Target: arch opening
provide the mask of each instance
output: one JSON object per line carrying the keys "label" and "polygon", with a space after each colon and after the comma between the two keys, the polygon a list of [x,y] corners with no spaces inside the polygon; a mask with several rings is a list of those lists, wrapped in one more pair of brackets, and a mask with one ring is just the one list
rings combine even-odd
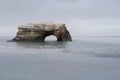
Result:
{"label": "arch opening", "polygon": [[54,35],[48,35],[50,36],[46,36],[44,41],[47,42],[52,42],[57,41],[57,37]]}

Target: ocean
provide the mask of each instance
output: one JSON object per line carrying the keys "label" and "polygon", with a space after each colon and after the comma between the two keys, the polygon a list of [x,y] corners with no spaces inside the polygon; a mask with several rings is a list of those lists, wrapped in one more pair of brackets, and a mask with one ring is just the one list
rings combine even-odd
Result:
{"label": "ocean", "polygon": [[73,41],[69,42],[58,42],[55,40],[50,41],[48,40],[45,42],[39,43],[41,42],[7,42],[7,40],[9,40],[13,38],[14,37],[7,37],[3,36],[5,37],[0,37],[0,80],[120,80],[120,37],[104,37],[100,36],[92,37],[86,37],[80,36],[72,37]]}

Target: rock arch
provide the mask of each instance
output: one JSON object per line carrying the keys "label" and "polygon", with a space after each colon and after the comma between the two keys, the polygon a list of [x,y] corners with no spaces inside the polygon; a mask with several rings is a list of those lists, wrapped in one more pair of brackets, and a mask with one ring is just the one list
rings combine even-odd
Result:
{"label": "rock arch", "polygon": [[60,24],[51,22],[46,22],[44,23],[30,23],[22,25],[21,24],[18,28],[18,31],[16,37],[12,40],[15,41],[44,41],[46,37],[52,35],[56,36],[58,42],[59,41],[72,41],[71,36],[69,32],[66,28],[65,24],[62,24],[58,23]]}

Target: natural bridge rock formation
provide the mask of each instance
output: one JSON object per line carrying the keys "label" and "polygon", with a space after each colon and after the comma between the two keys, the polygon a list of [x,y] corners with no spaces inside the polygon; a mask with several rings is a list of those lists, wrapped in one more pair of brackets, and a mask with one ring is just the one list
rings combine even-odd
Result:
{"label": "natural bridge rock formation", "polygon": [[44,22],[42,23],[30,23],[22,25],[21,24],[18,28],[19,32],[18,30],[16,37],[11,41],[44,41],[46,37],[52,35],[56,36],[58,42],[59,41],[72,41],[69,31],[67,30],[65,24],[56,23],[50,22]]}

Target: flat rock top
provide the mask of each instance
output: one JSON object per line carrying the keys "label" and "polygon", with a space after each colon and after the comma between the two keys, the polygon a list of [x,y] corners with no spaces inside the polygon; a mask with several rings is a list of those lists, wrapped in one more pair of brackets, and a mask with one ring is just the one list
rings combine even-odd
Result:
{"label": "flat rock top", "polygon": [[36,23],[29,23],[21,25],[19,25],[19,30],[21,28],[34,29],[47,30],[52,30],[61,29],[65,29],[66,28],[65,24],[61,23],[47,22],[38,22]]}

